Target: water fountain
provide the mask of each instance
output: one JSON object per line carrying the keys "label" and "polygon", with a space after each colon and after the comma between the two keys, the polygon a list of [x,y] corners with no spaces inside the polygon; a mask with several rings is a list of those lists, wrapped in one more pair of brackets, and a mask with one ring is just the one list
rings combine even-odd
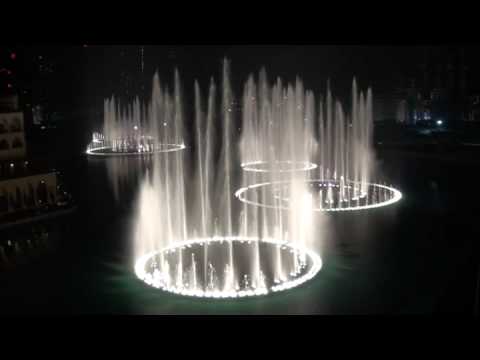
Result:
{"label": "water fountain", "polygon": [[[148,285],[181,295],[216,298],[232,298],[261,295],[293,288],[314,277],[321,269],[322,218],[328,211],[359,210],[367,207],[384,206],[399,200],[402,195],[393,188],[371,182],[372,172],[371,138],[372,128],[371,92],[358,93],[354,81],[352,114],[349,118],[338,101],[334,102],[329,89],[325,101],[320,101],[316,116],[315,98],[311,91],[305,90],[301,80],[284,85],[280,78],[272,87],[268,81],[266,71],[261,70],[258,82],[251,75],[245,85],[242,100],[242,121],[240,137],[237,132],[229,62],[224,61],[220,95],[213,78],[209,84],[207,102],[203,101],[200,85],[195,83],[195,123],[192,168],[182,152],[154,155],[152,169],[141,185],[137,206],[136,221],[133,231],[136,275]],[[178,124],[184,124],[181,94],[177,85],[172,116]]]}
{"label": "water fountain", "polygon": [[302,82],[297,78],[295,86],[282,87],[282,82],[279,78],[272,88],[266,82],[266,75],[263,70],[260,74],[258,89],[252,78],[247,84],[244,97],[248,103],[244,105],[243,123],[242,166],[245,171],[262,173],[262,176],[253,177],[247,184],[236,192],[236,197],[247,204],[274,209],[289,209],[293,180],[302,181],[306,191],[312,194],[314,205],[312,210],[325,212],[342,211],[354,211],[381,207],[395,203],[401,199],[401,193],[389,185],[370,182],[373,172],[372,135],[373,124],[372,107],[372,94],[370,89],[365,93],[358,91],[356,81],[353,80],[351,116],[346,115],[340,102],[334,101],[331,91],[327,88],[326,99],[320,99],[318,109],[318,119],[314,118],[315,110],[313,93],[303,90]]}
{"label": "water fountain", "polygon": [[[158,74],[154,74],[151,98],[146,104],[137,97],[131,103],[124,105],[113,97],[104,100],[103,132],[93,132],[91,142],[87,147],[86,153],[91,156],[126,156],[179,151],[185,148],[180,129],[172,116],[175,111],[176,101],[173,94],[169,93],[168,88],[162,90]],[[179,74],[175,71],[175,86],[179,87]]]}
{"label": "water fountain", "polygon": [[91,142],[87,147],[87,154],[92,162],[101,162],[99,166],[105,166],[112,188],[114,197],[117,201],[128,198],[129,190],[138,186],[145,173],[152,165],[151,154],[162,153],[172,153],[185,150],[182,125],[174,115],[177,111],[178,102],[176,98],[180,84],[179,74],[176,70],[174,78],[174,87],[173,92],[161,83],[157,72],[153,77],[151,97],[145,102],[141,102],[137,96],[133,102],[125,106],[114,97],[104,100],[103,131],[93,133]]}

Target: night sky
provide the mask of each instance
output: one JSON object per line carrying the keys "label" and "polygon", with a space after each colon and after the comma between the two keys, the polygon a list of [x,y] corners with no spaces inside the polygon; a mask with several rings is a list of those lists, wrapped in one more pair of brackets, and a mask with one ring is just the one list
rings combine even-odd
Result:
{"label": "night sky", "polygon": [[[241,85],[249,73],[257,73],[262,65],[266,66],[271,80],[278,75],[293,82],[297,74],[301,77],[307,87],[322,93],[329,77],[333,89],[340,97],[349,92],[352,79],[355,75],[362,87],[372,86],[374,93],[389,91],[400,85],[405,78],[421,75],[421,65],[425,60],[426,46],[324,46],[302,45],[289,46],[251,45],[221,46],[217,45],[179,46],[145,46],[144,58],[145,62],[144,70],[145,78],[141,81],[138,46],[109,45],[89,45],[85,47],[80,45],[58,46],[27,46],[27,52],[47,55],[54,64],[58,83],[59,95],[72,98],[80,96],[89,99],[103,98],[119,91],[119,81],[122,71],[128,74],[137,81],[136,87],[141,82],[149,86],[154,70],[159,69],[161,79],[171,80],[174,67],[179,67],[184,86],[193,88],[193,79],[198,78],[202,86],[206,87],[211,76],[219,78],[221,67],[221,60],[225,55],[232,60],[232,70],[235,89],[241,89]],[[470,86],[477,90],[480,72],[476,64],[480,63],[478,47],[466,46],[466,61],[469,66],[469,74]],[[431,57],[430,61],[436,63],[444,60],[441,56]],[[447,47],[436,47],[444,52],[449,51]],[[124,57],[120,56],[121,49],[127,49]]]}
{"label": "night sky", "polygon": [[[136,93],[136,88],[142,83],[149,89],[153,72],[158,69],[161,78],[171,83],[173,70],[176,66],[180,71],[185,89],[192,88],[194,79],[199,79],[202,87],[206,89],[210,76],[220,79],[221,59],[226,56],[231,59],[234,85],[237,95],[248,74],[258,72],[262,65],[266,67],[271,80],[278,76],[293,82],[297,74],[302,78],[306,87],[318,92],[324,92],[327,79],[331,78],[331,85],[335,93],[342,97],[349,93],[352,79],[355,76],[362,87],[372,86],[374,92],[388,92],[405,83],[405,79],[412,76],[421,77],[421,65],[425,62],[427,46],[324,46],[302,45],[289,46],[273,45],[247,45],[225,46],[217,45],[159,46],[145,45],[144,50],[144,79],[140,75],[140,59],[138,46],[108,45],[94,45],[90,44],[86,47],[79,45],[47,45],[25,46],[23,50],[31,58],[38,54],[45,56],[54,66],[54,79],[52,87],[63,102],[70,102],[80,107],[91,106],[99,100],[119,92],[121,73],[126,73],[136,81],[132,85],[132,93]],[[478,90],[480,81],[480,70],[476,64],[480,63],[478,47],[466,46],[466,62],[469,69],[468,75],[471,89]],[[445,60],[448,47],[430,47],[431,51],[430,62],[436,64]],[[125,56],[120,55],[123,48]]]}

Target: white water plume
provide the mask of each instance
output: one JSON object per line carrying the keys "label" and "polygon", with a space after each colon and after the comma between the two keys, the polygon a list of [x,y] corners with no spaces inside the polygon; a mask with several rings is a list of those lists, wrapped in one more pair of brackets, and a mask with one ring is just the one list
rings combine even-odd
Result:
{"label": "white water plume", "polygon": [[[224,60],[220,91],[212,78],[204,94],[200,83],[194,82],[194,117],[190,148],[193,162],[189,163],[185,151],[154,154],[154,169],[144,180],[137,203],[137,219],[134,231],[136,274],[150,285],[185,295],[215,297],[231,297],[257,295],[288,289],[310,279],[319,271],[322,264],[320,254],[325,214],[313,210],[332,210],[367,206],[383,194],[385,202],[391,201],[396,194],[371,188],[372,168],[372,91],[359,92],[355,80],[352,87],[352,106],[348,113],[327,87],[325,98],[316,98],[312,91],[305,89],[300,77],[291,85],[279,79],[270,85],[265,69],[261,71],[257,82],[252,75],[246,81],[241,99],[242,109],[240,117],[235,110],[236,100],[233,91],[229,62]],[[154,80],[153,101],[146,111],[150,130],[161,143],[182,143],[186,130],[179,76],[176,72],[173,97]],[[173,133],[159,135],[162,121],[173,124]],[[240,119],[241,133],[234,131]],[[133,117],[143,113],[136,107]],[[108,135],[116,131],[104,130]]]}

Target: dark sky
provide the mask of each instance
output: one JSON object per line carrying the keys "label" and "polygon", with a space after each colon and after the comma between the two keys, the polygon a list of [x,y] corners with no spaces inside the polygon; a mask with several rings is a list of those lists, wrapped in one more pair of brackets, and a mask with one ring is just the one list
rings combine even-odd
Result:
{"label": "dark sky", "polygon": [[[145,80],[149,86],[155,68],[159,70],[161,79],[171,81],[174,66],[179,67],[185,87],[193,87],[193,79],[199,79],[203,88],[207,86],[209,77],[214,76],[218,81],[221,69],[221,60],[225,55],[231,59],[233,80],[236,88],[241,90],[241,85],[250,73],[258,73],[262,66],[266,67],[272,81],[277,75],[294,82],[296,74],[304,80],[305,86],[319,92],[324,90],[329,77],[334,91],[341,95],[350,91],[352,78],[356,76],[362,87],[371,86],[375,89],[390,89],[396,86],[399,78],[406,73],[412,72],[422,55],[416,56],[417,49],[410,47],[373,47],[351,46],[266,46],[255,45],[248,46],[185,46],[181,47],[165,46],[146,46],[144,54],[145,62]],[[128,72],[134,78],[139,78],[139,60],[138,51],[132,46],[129,51],[134,55],[124,59],[119,58],[120,46],[91,46],[85,49],[85,60],[82,66],[84,89],[90,95],[103,93],[103,97],[115,92],[122,71]]]}
{"label": "dark sky", "polygon": [[322,46],[265,46],[255,45],[251,46],[190,46],[174,48],[170,47],[145,47],[146,70],[151,72],[153,66],[159,67],[167,72],[176,65],[188,80],[195,76],[208,79],[209,76],[218,76],[220,69],[220,61],[223,56],[231,58],[233,76],[235,80],[243,80],[250,72],[257,72],[265,65],[271,77],[281,76],[290,80],[294,80],[296,74],[302,77],[308,87],[314,88],[319,87],[330,77],[333,83],[339,82],[341,88],[345,84],[349,85],[353,76],[357,76],[360,82],[365,85],[377,83],[381,86],[389,86],[391,82],[405,70],[409,71],[416,62],[413,48],[398,47]]}
{"label": "dark sky", "polygon": [[[136,93],[138,87],[142,82],[149,90],[154,70],[158,69],[161,79],[172,84],[174,66],[178,67],[187,93],[193,89],[193,80],[198,79],[204,92],[207,88],[209,79],[213,75],[219,82],[221,71],[221,60],[225,55],[231,59],[233,82],[237,97],[249,73],[258,73],[262,66],[266,67],[271,81],[278,76],[293,82],[297,74],[302,78],[306,87],[318,92],[323,92],[329,77],[335,94],[342,98],[349,95],[352,78],[356,77],[361,87],[371,86],[374,93],[390,92],[409,76],[420,74],[420,66],[425,60],[426,46],[314,46],[310,45],[282,46],[278,45],[204,46],[144,46],[144,78],[140,77],[140,55],[138,46],[105,46],[101,45],[75,46],[38,46],[27,48],[30,54],[41,54],[47,57],[55,66],[52,96],[65,103],[73,103],[78,107],[102,110],[101,104],[104,98],[122,90],[121,81],[122,72],[128,75],[133,80],[131,93]],[[472,87],[478,89],[479,69],[480,59],[478,47],[468,47],[466,53],[466,61],[470,68],[468,77]],[[430,61],[441,63],[444,49],[440,48],[439,55]]]}

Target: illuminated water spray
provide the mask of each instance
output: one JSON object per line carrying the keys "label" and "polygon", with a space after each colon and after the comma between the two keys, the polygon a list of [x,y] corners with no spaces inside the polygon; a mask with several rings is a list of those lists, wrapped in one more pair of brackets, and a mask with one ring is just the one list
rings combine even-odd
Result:
{"label": "illuminated water spray", "polygon": [[319,100],[316,108],[313,93],[304,90],[301,80],[297,79],[295,85],[284,86],[280,78],[271,88],[267,83],[265,72],[261,71],[258,86],[251,77],[246,86],[244,98],[243,129],[241,148],[243,169],[250,174],[250,178],[236,193],[236,197],[246,204],[277,210],[291,210],[295,196],[291,195],[293,180],[303,182],[304,191],[311,194],[313,203],[312,210],[319,212],[354,211],[385,206],[397,202],[401,197],[401,193],[390,186],[373,182],[372,178],[375,173],[373,165],[373,122],[372,93],[370,89],[365,92],[359,91],[355,79],[352,86],[352,101],[350,113],[346,113],[340,101],[334,99],[329,87],[325,97]]}
{"label": "illuminated water spray", "polygon": [[[341,104],[334,100],[329,90],[324,100],[316,103],[314,94],[304,88],[300,78],[293,84],[284,84],[280,78],[271,86],[263,69],[257,82],[252,75],[245,84],[241,101],[241,119],[236,111],[237,105],[231,86],[229,61],[224,61],[220,90],[212,78],[203,97],[200,84],[194,83],[195,106],[190,158],[185,151],[153,154],[153,168],[144,180],[139,193],[134,234],[135,271],[137,276],[151,286],[182,295],[219,298],[227,298],[260,295],[292,288],[314,277],[321,268],[322,217],[330,211],[353,210],[385,205],[398,201],[401,195],[397,190],[372,182],[372,159],[371,148],[372,126],[371,92],[359,93],[354,82],[351,115],[346,115]],[[175,126],[174,144],[183,143],[185,118],[182,109],[182,96],[177,74],[172,98],[154,87],[154,99],[161,99],[150,112],[150,124],[159,124],[165,119],[173,119]],[[158,141],[166,145],[170,140],[158,136]],[[238,133],[238,119],[241,125]],[[104,130],[109,134],[117,132]]]}
{"label": "illuminated water spray", "polygon": [[[177,151],[184,149],[184,142],[177,118],[173,115],[177,113],[178,100],[174,91],[173,95],[167,88],[162,88],[157,72],[153,77],[151,98],[144,102],[137,97],[132,102],[125,104],[112,97],[104,100],[104,108],[103,127],[102,131],[93,133],[91,142],[87,147],[87,154],[93,156],[116,156],[137,155]],[[175,71],[175,89],[180,86],[178,72]]]}
{"label": "illuminated water spray", "polygon": [[125,104],[114,98],[104,99],[103,128],[101,132],[94,132],[86,152],[89,157],[95,159],[104,159],[106,166],[107,174],[110,180],[116,200],[120,200],[122,193],[128,188],[137,186],[138,180],[145,170],[152,167],[152,159],[151,155],[159,153],[171,153],[185,150],[181,116],[176,116],[180,112],[177,89],[181,88],[178,72],[175,72],[173,92],[161,84],[158,74],[153,75],[151,96],[143,102],[137,97],[130,103]]}

